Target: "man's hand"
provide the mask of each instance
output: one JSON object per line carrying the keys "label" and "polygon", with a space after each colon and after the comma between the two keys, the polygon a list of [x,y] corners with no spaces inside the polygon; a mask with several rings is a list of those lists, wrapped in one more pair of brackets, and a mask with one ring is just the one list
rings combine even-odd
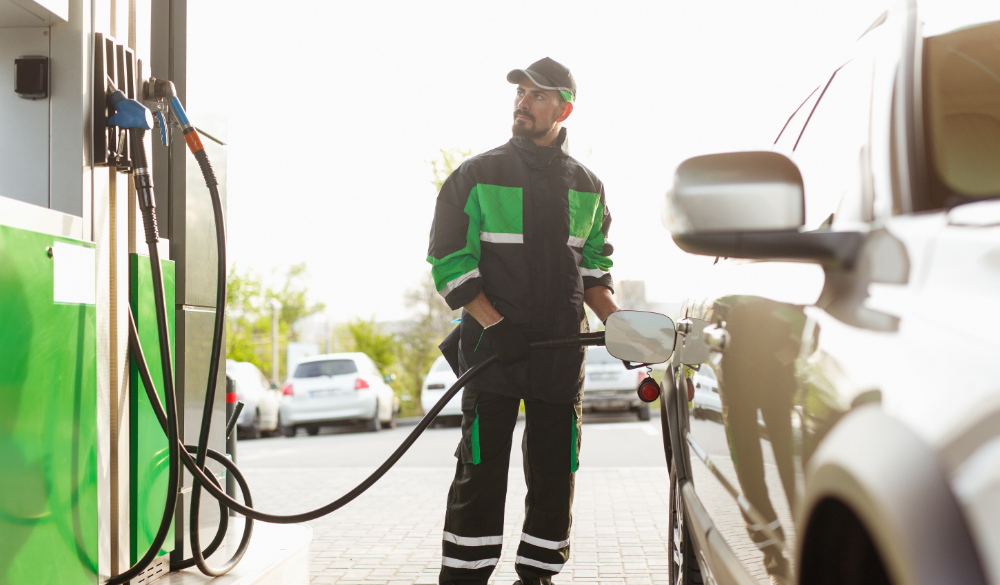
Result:
{"label": "man's hand", "polygon": [[595,286],[585,290],[584,295],[585,302],[594,312],[601,321],[604,323],[611,314],[621,309],[615,301],[612,293],[610,289],[604,286]]}
{"label": "man's hand", "polygon": [[507,319],[501,317],[499,321],[485,328],[485,333],[490,340],[499,362],[506,365],[511,364],[526,358],[529,351],[527,340],[521,331]]}

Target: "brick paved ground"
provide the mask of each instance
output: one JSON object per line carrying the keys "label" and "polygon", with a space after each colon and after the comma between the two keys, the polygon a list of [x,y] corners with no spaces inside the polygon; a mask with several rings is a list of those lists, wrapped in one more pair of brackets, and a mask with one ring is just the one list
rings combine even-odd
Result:
{"label": "brick paved ground", "polygon": [[[409,468],[394,468],[382,481],[339,512],[311,523],[315,536],[310,550],[312,582],[345,585],[432,585],[438,581],[445,497],[454,469],[441,467]],[[668,473],[664,468],[583,468],[578,472],[570,560],[555,582],[577,582],[604,585],[649,585],[668,582]],[[325,503],[331,494],[341,494],[365,477],[369,471],[356,468],[295,469],[259,468],[245,472],[254,488],[255,508],[284,513],[299,511]],[[492,582],[501,585],[510,585],[515,580],[514,559],[523,519],[524,481],[519,467],[511,471],[506,508],[504,552]]]}

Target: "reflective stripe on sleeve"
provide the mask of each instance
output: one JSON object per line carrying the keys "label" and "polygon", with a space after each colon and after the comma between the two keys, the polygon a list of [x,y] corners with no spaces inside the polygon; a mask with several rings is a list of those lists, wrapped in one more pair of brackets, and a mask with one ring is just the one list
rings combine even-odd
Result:
{"label": "reflective stripe on sleeve", "polygon": [[569,545],[570,540],[555,541],[538,538],[522,532],[521,541],[531,545],[552,550],[559,550]]}
{"label": "reflective stripe on sleeve", "polygon": [[446,284],[444,288],[440,292],[441,296],[445,297],[456,288],[472,278],[481,277],[480,270],[476,268],[458,277]]}
{"label": "reflective stripe on sleeve", "polygon": [[580,272],[582,276],[588,276],[598,278],[600,278],[608,274],[608,272],[597,269],[591,269],[580,267]]}
{"label": "reflective stripe on sleeve", "polygon": [[579,237],[569,236],[567,244],[572,247],[578,247],[582,248],[586,243],[586,239]]}
{"label": "reflective stripe on sleeve", "polygon": [[558,573],[562,568],[564,564],[554,564],[546,563],[529,558],[528,557],[518,556],[516,559],[516,564],[519,564],[541,568],[550,571]]}
{"label": "reflective stripe on sleeve", "polygon": [[480,232],[480,240],[493,243],[514,243],[523,244],[523,234],[498,233],[490,232]]}
{"label": "reflective stripe on sleeve", "polygon": [[459,545],[473,547],[477,546],[502,545],[503,536],[471,537],[462,537],[446,531],[443,531],[443,540],[449,542]]}
{"label": "reflective stripe on sleeve", "polygon": [[473,561],[465,561],[448,557],[442,557],[442,565],[448,567],[466,569],[478,569],[491,566],[495,566],[499,562],[499,558],[492,558]]}

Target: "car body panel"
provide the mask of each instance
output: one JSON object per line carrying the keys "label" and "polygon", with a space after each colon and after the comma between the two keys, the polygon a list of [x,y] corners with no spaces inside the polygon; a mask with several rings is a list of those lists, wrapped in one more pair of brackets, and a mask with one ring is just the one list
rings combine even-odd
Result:
{"label": "car body panel", "polygon": [[602,347],[592,347],[587,349],[587,357],[585,361],[582,406],[586,410],[596,410],[605,411],[620,410],[625,411],[634,410],[644,405],[638,397],[636,390],[640,379],[645,376],[645,369],[628,370],[620,360],[614,358]]}
{"label": "car body panel", "polygon": [[[810,556],[802,551],[814,509],[827,497],[845,503],[869,533],[894,583],[988,582],[1000,582],[1000,474],[988,471],[1000,465],[1000,301],[1000,201],[983,201],[913,213],[926,197],[920,93],[921,21],[912,2],[902,2],[859,42],[853,57],[795,114],[774,148],[801,166],[806,192],[806,230],[815,229],[825,213],[834,213],[821,229],[855,234],[858,244],[848,263],[818,264],[720,259],[710,275],[690,284],[681,314],[700,329],[708,324],[727,333],[725,346],[710,348],[695,330],[679,339],[670,388],[683,387],[684,365],[710,368],[717,376],[719,419],[690,420],[690,409],[707,410],[711,390],[698,392],[706,374],[695,373],[695,403],[673,392],[676,408],[668,408],[673,464],[685,470],[689,514],[703,510],[706,534],[696,538],[704,570],[717,577],[730,571],[727,554],[735,554],[747,575],[795,579]],[[857,143],[845,143],[833,173],[824,174],[798,149],[812,130],[824,127],[822,108],[837,96],[836,84],[852,77],[868,98],[867,112],[853,108],[865,131]],[[830,132],[852,133],[826,120]],[[810,194],[822,201],[811,211]],[[819,135],[811,143],[827,144]]]}
{"label": "car body panel", "polygon": [[[423,381],[421,393],[421,404],[423,412],[428,412],[457,381],[457,377],[451,369],[444,356],[438,356]],[[464,387],[442,409],[438,416],[443,417],[449,416],[453,417],[462,415],[462,397],[464,393]]]}
{"label": "car body panel", "polygon": [[236,385],[237,399],[244,402],[244,407],[237,420],[237,428],[241,430],[248,430],[253,424],[256,416],[258,430],[268,432],[277,430],[279,421],[280,400],[280,393],[271,387],[270,383],[253,364],[246,362],[237,362],[233,360],[226,360],[226,375],[233,379]]}

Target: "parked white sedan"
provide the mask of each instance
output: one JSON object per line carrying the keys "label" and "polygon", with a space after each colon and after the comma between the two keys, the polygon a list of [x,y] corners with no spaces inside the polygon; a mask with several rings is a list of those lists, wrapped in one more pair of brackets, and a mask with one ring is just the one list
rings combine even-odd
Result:
{"label": "parked white sedan", "polygon": [[[430,369],[423,381],[421,395],[421,406],[424,413],[428,412],[441,398],[448,389],[457,381],[457,377],[443,356],[439,356]],[[435,420],[442,423],[460,423],[462,414],[461,406],[464,389],[454,396],[445,406]]]}
{"label": "parked white sedan", "polygon": [[627,370],[622,361],[610,355],[605,347],[596,346],[588,348],[585,363],[585,374],[582,404],[584,411],[635,411],[640,420],[649,420],[650,414],[649,406],[640,400],[637,393],[638,382],[647,375],[645,369]]}
{"label": "parked white sedan", "polygon": [[226,375],[235,381],[236,398],[245,405],[237,420],[237,429],[238,437],[244,439],[257,439],[262,432],[276,433],[279,429],[279,410],[281,399],[280,395],[254,364],[247,362],[237,362],[233,360],[226,360]]}
{"label": "parked white sedan", "polygon": [[345,422],[363,422],[368,431],[379,431],[383,426],[394,427],[397,408],[397,400],[392,389],[388,385],[392,378],[381,373],[373,361],[365,353],[337,353],[309,357],[298,364],[293,374],[282,387],[281,421],[285,437],[293,437],[299,427],[304,427],[309,435],[317,434],[321,426]]}
{"label": "parked white sedan", "polygon": [[721,398],[719,394],[718,381],[714,371],[708,364],[702,364],[692,377],[692,381],[694,385],[694,399],[692,405],[692,415],[696,418],[711,418],[722,421],[722,407]]}

